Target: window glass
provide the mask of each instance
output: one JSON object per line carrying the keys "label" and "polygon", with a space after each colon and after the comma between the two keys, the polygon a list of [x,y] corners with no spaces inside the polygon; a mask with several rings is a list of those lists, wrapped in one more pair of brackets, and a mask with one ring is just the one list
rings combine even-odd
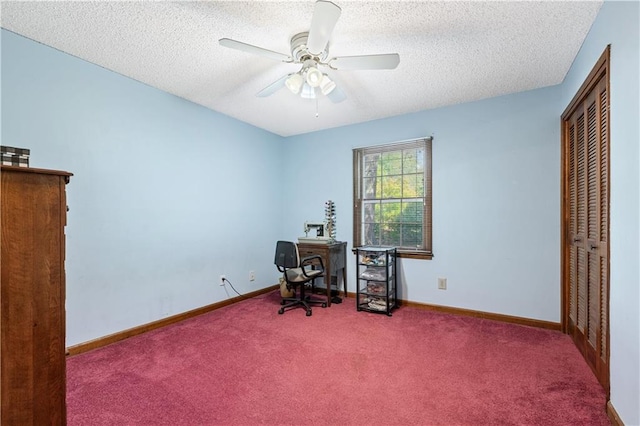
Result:
{"label": "window glass", "polygon": [[426,259],[432,257],[431,236],[431,137],[398,144],[354,149],[354,246],[375,245],[384,245],[398,247],[399,255],[412,253],[423,254]]}

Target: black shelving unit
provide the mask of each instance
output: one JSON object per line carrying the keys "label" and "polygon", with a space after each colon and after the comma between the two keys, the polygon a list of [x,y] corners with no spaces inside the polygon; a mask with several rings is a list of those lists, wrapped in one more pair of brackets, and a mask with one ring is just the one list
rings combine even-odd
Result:
{"label": "black shelving unit", "polygon": [[397,307],[396,263],[397,251],[395,247],[364,246],[355,249],[357,258],[357,267],[356,306],[358,311],[365,311],[392,315],[391,310]]}

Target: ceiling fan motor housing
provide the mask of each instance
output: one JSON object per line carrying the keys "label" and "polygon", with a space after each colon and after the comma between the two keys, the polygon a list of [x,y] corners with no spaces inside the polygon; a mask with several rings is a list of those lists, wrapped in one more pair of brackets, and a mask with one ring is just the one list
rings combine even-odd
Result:
{"label": "ceiling fan motor housing", "polygon": [[329,42],[323,51],[316,55],[309,52],[307,48],[308,32],[303,32],[295,35],[291,38],[291,56],[295,63],[303,63],[310,59],[318,63],[323,63],[326,59],[328,55]]}

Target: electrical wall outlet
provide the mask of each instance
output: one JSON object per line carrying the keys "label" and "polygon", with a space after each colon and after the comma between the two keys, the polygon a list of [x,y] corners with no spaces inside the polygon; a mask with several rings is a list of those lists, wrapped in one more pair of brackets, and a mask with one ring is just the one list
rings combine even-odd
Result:
{"label": "electrical wall outlet", "polygon": [[254,271],[250,271],[249,274],[249,281],[255,281],[255,273]]}
{"label": "electrical wall outlet", "polygon": [[225,284],[226,276],[224,275],[220,275],[220,286],[224,286]]}
{"label": "electrical wall outlet", "polygon": [[447,279],[445,278],[438,278],[438,289],[445,290],[447,289]]}

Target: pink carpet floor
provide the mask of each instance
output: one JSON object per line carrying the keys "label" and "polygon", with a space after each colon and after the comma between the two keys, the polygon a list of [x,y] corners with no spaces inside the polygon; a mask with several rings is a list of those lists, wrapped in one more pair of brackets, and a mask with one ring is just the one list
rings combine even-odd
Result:
{"label": "pink carpet floor", "polygon": [[488,425],[610,425],[605,412],[606,395],[568,336],[557,332],[406,307],[395,310],[392,317],[356,311],[353,298],[327,308],[315,307],[310,318],[299,308],[278,316],[279,292],[273,292],[68,359],[67,370],[68,425]]}

